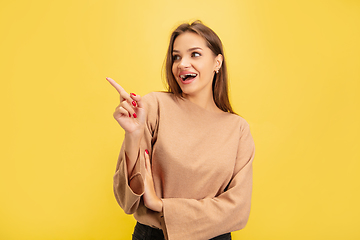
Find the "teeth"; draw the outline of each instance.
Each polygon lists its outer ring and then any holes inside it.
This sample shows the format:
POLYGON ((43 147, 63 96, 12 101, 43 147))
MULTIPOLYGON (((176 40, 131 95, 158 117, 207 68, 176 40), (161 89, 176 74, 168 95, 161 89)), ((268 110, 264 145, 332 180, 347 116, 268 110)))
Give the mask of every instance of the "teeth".
POLYGON ((192 76, 190 77, 195 77, 198 75, 196 74, 187 74, 183 75, 180 75, 181 78, 184 79, 187 77, 192 76))

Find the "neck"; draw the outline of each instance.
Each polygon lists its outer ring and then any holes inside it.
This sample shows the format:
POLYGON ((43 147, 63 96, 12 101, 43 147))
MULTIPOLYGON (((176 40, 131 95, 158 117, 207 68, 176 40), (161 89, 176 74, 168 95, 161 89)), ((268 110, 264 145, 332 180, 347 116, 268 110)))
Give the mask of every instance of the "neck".
POLYGON ((182 96, 188 100, 205 109, 212 112, 222 112, 222 110, 217 107, 215 103, 211 92, 210 94, 206 94, 200 95, 198 94, 194 95, 190 95, 182 93, 182 96))

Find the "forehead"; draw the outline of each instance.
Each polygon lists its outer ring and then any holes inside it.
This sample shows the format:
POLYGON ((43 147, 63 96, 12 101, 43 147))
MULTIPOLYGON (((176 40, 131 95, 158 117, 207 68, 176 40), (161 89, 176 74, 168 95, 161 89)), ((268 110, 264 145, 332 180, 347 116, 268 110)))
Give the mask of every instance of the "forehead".
POLYGON ((196 47, 200 47, 203 49, 208 48, 206 42, 204 38, 197 34, 192 32, 185 32, 180 35, 175 39, 173 47, 174 50, 180 50, 178 51, 185 50, 196 47))

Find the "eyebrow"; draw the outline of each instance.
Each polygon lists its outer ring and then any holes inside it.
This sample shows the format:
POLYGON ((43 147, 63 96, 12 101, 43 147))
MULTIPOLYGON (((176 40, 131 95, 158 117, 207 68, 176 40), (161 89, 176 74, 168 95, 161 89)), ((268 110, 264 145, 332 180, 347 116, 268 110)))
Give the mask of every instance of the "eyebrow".
MULTIPOLYGON (((198 49, 202 50, 202 48, 198 47, 194 47, 187 50, 189 52, 195 50, 200 50, 198 49)), ((181 52, 178 50, 173 50, 173 52, 181 52)))

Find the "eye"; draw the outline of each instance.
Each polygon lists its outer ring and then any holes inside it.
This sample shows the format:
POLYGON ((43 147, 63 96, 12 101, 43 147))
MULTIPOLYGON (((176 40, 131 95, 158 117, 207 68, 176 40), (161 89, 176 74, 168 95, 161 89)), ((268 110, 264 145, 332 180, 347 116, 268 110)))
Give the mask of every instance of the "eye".
POLYGON ((173 61, 176 61, 180 59, 180 56, 178 55, 173 55, 173 61))
POLYGON ((194 52, 190 55, 193 57, 200 57, 201 55, 201 54, 197 52, 194 52))

